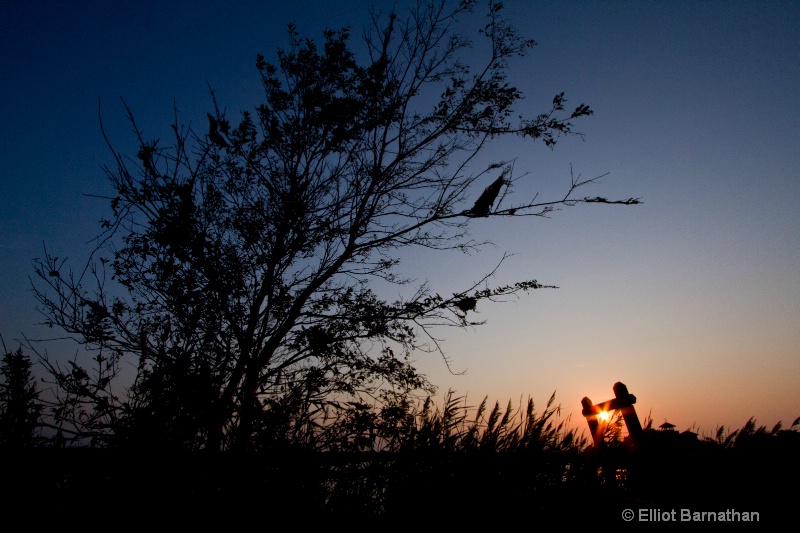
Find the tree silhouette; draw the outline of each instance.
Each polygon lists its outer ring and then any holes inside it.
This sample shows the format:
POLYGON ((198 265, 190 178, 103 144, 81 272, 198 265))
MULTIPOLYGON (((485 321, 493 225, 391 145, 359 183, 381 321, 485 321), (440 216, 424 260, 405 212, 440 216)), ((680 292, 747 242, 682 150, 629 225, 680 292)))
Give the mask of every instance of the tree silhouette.
POLYGON ((23 352, 21 347, 15 352, 8 351, 3 343, 4 353, 0 370, 1 379, 0 384, 0 448, 21 449, 33 447, 39 440, 37 432, 40 423, 41 405, 36 382, 31 373, 32 364, 30 360, 23 352))
POLYGON ((97 442, 117 445, 144 443, 188 449, 251 449, 288 443, 326 446, 325 435, 360 404, 390 404, 415 391, 430 391, 434 388, 412 365, 408 356, 417 349, 439 350, 431 327, 476 325, 467 314, 480 302, 542 287, 535 279, 488 288, 489 274, 452 296, 442 296, 424 284, 406 298, 390 302, 372 291, 371 280, 409 285, 397 271, 401 251, 414 247, 470 251, 477 247, 466 234, 473 217, 544 215, 556 206, 597 200, 575 198, 574 189, 593 180, 573 181, 564 196, 548 201, 535 200, 501 207, 500 189, 515 180, 507 160, 477 168, 475 157, 495 139, 516 135, 554 145, 560 136, 574 134, 572 121, 593 113, 585 104, 566 112, 564 93, 555 96, 546 113, 516 120, 514 106, 523 94, 505 80, 511 58, 524 55, 535 43, 524 38, 504 19, 500 3, 489 2, 484 25, 477 31, 486 52, 483 64, 471 64, 466 54, 474 44, 466 34, 456 32, 456 21, 473 10, 474 1, 457 4, 419 2, 403 22, 395 13, 374 13, 362 47, 352 48, 348 29, 324 32, 322 43, 302 38, 290 24, 288 45, 271 65, 260 53, 255 61, 264 88, 264 103, 235 120, 220 109, 214 92, 208 130, 196 132, 175 122, 170 146, 144 137, 127 109, 141 146, 136 159, 113 150, 116 165, 105 170, 116 192, 96 250, 85 269, 74 272, 48 253, 38 263, 35 293, 48 322, 98 354, 93 374, 74 361, 68 366, 46 363, 62 393, 60 421, 97 442), (111 387, 125 357, 135 358, 136 377, 127 392, 111 387), (474 198, 490 182, 487 198, 474 198))

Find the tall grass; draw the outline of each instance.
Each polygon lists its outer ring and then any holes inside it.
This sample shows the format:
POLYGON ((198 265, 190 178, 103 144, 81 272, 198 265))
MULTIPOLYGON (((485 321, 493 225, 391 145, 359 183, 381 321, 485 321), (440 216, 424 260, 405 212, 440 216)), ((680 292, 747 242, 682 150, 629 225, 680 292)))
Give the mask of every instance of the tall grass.
POLYGON ((753 418, 733 432, 719 427, 713 437, 701 438, 695 433, 663 432, 652 429, 652 418, 645 419, 645 444, 632 448, 621 438, 619 419, 611 423, 602 448, 593 451, 585 437, 569 427, 569 418, 562 418, 553 393, 541 409, 530 399, 518 406, 483 400, 475 405, 449 390, 438 405, 431 397, 414 400, 404 396, 378 406, 356 405, 335 423, 318 426, 321 445, 308 438, 298 447, 269 447, 247 456, 219 455, 164 456, 157 450, 116 454, 111 450, 42 450, 6 463, 20 466, 19 476, 9 470, 6 486, 14 488, 14 508, 24 508, 26 494, 36 493, 56 504, 60 512, 72 512, 89 493, 107 498, 109 502, 146 500, 166 512, 204 512, 208 509, 234 509, 266 515, 351 520, 370 518, 407 523, 425 516, 455 522, 471 521, 475 516, 492 517, 498 525, 511 524, 510 516, 522 515, 528 523, 561 523, 577 509, 589 506, 597 524, 605 518, 619 524, 620 509, 634 507, 760 510, 765 506, 775 514, 795 496, 781 487, 793 485, 800 476, 800 417, 788 428, 759 426, 753 418))
POLYGON ((326 512, 341 515, 356 512, 385 517, 401 516, 410 509, 423 513, 440 514, 446 509, 461 509, 468 500, 488 510, 522 505, 527 510, 549 508, 580 471, 580 457, 587 444, 586 439, 568 426, 569 418, 560 418, 560 406, 555 404, 555 394, 551 395, 544 408, 538 411, 532 398, 522 408, 509 403, 503 408, 497 401, 490 410, 487 396, 476 406, 470 406, 465 398, 451 390, 446 393, 440 406, 429 397, 416 404, 389 407, 389 412, 378 412, 371 439, 357 439, 362 445, 356 459, 332 465, 325 501, 326 512))
POLYGON ((555 405, 555 392, 550 397, 543 411, 537 412, 534 400, 529 398, 524 409, 516 407, 509 401, 504 409, 497 401, 489 411, 487 396, 475 407, 469 406, 465 397, 456 395, 451 389, 445 395, 441 407, 435 405, 429 396, 418 406, 409 406, 402 416, 403 424, 391 424, 398 419, 396 411, 387 416, 382 412, 375 441, 375 449, 389 452, 434 450, 439 451, 462 452, 475 451, 508 452, 526 450, 553 451, 571 451, 584 448, 587 441, 574 430, 567 427, 570 418, 560 419, 560 406, 555 405))

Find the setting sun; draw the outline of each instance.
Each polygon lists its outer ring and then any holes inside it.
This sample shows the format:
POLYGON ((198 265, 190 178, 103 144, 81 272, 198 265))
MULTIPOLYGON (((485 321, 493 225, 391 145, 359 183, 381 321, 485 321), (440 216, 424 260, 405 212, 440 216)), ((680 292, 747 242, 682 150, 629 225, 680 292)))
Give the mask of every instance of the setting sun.
POLYGON ((607 411, 602 411, 597 414, 597 418, 601 421, 603 422, 607 422, 610 418, 610 413, 607 411))

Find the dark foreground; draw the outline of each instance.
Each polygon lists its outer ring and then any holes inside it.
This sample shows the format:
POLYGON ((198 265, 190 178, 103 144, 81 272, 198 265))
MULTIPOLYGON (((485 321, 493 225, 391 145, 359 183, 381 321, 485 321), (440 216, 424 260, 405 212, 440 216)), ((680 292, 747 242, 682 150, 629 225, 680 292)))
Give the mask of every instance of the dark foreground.
POLYGON ((800 432, 787 431, 731 447, 678 435, 655 438, 639 451, 621 445, 598 453, 554 454, 527 452, 476 452, 320 453, 300 450, 252 454, 165 454, 155 452, 44 448, 2 453, 2 515, 7 523, 44 524, 85 524, 93 529, 136 523, 212 524, 257 523, 264 530, 294 526, 345 524, 358 531, 381 525, 425 530, 437 523, 455 525, 492 524, 498 526, 517 524, 530 531, 537 525, 605 525, 615 527, 647 527, 749 528, 792 521, 796 515, 796 485, 800 471, 800 432))

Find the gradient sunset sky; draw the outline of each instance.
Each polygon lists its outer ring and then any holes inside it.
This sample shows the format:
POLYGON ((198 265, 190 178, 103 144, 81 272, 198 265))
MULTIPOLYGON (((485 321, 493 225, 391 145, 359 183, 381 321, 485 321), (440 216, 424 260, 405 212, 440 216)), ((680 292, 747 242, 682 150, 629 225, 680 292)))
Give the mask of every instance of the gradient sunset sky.
MULTIPOLYGON (((474 221, 473 237, 495 242, 478 255, 409 253, 400 270, 444 294, 458 291, 493 268, 506 251, 512 254, 493 280, 498 285, 529 278, 561 288, 534 292, 509 303, 480 304, 477 317, 488 324, 470 331, 440 330, 452 369, 466 374, 452 376, 438 356, 418 354, 419 366, 443 392, 452 387, 473 406, 483 398, 518 404, 531 396, 541 408, 554 390, 563 412, 581 425, 580 400, 586 395, 596 402, 612 398, 612 384, 621 380, 638 399, 638 415, 710 435, 719 424, 737 429, 751 417, 770 427, 781 420, 788 427, 800 411, 800 2, 543 2, 505 1, 507 13, 521 31, 539 43, 527 57, 513 63, 511 80, 527 95, 518 110, 531 116, 546 110, 553 96, 563 90, 571 104, 588 103, 596 114, 576 124, 585 137, 564 139, 552 150, 530 140, 490 145, 483 160, 516 158, 517 198, 554 197, 566 191, 572 171, 585 177, 609 174, 581 195, 642 199, 642 206, 583 205, 553 213, 551 217, 474 221)), ((24 335, 38 339, 55 333, 40 327, 29 279, 43 247, 79 266, 110 205, 89 195, 111 195, 101 167, 114 163, 99 128, 98 97, 106 132, 114 145, 135 157, 134 139, 119 98, 127 102, 148 137, 167 139, 175 102, 181 121, 202 129, 212 105, 208 85, 231 116, 258 104, 261 88, 254 57, 259 52, 274 61, 276 48, 286 45, 286 23, 295 22, 301 35, 320 39, 323 28, 351 27, 355 43, 368 20, 369 2, 286 1, 246 2, 197 1, 75 2, 31 0, 0 2, 0 95, 4 116, 0 126, 0 332, 11 350, 24 335)), ((50 355, 67 358, 75 353, 71 348, 50 355)), ((383 10, 406 3, 376 2, 383 10)))

